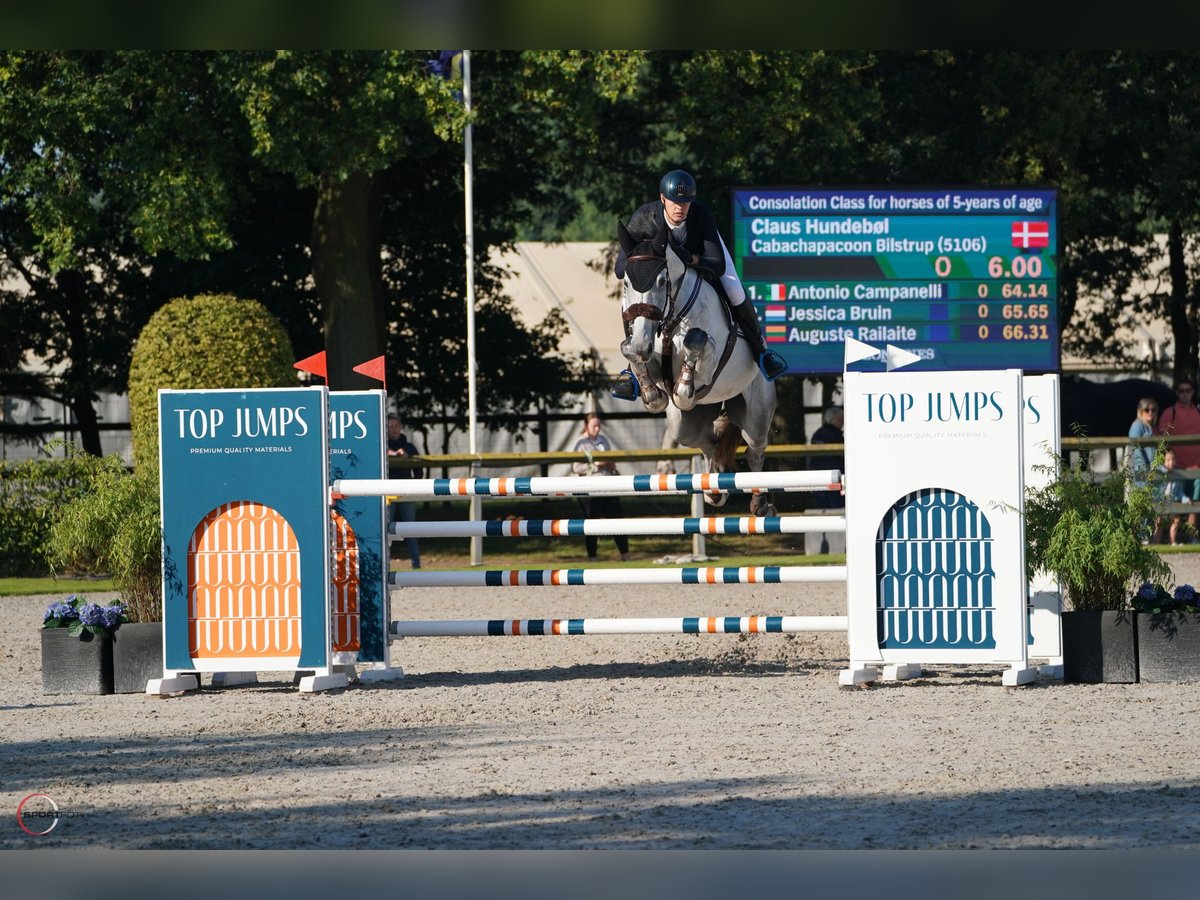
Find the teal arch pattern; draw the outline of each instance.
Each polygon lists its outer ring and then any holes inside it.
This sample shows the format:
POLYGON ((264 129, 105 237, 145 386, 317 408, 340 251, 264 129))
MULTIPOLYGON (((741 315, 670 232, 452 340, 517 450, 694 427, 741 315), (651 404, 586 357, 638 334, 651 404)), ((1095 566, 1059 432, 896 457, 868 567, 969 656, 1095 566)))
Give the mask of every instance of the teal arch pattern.
POLYGON ((928 488, 912 492, 896 502, 882 518, 876 536, 877 636, 881 649, 994 649, 994 582, 992 529, 987 517, 976 504, 953 490, 928 488))

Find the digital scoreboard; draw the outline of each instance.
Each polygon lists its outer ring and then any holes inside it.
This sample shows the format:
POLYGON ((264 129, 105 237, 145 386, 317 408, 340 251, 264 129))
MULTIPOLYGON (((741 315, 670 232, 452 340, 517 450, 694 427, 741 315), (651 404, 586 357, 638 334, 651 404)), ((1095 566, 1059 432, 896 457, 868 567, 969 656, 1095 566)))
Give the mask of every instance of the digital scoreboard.
POLYGON ((743 284, 760 317, 768 347, 785 357, 793 374, 842 372, 845 339, 851 337, 882 349, 890 343, 920 356, 922 370, 1022 369, 1028 372, 1058 371, 1060 354, 1057 290, 1057 192, 1051 189, 993 188, 855 189, 751 187, 733 191, 733 241, 730 250, 743 284))

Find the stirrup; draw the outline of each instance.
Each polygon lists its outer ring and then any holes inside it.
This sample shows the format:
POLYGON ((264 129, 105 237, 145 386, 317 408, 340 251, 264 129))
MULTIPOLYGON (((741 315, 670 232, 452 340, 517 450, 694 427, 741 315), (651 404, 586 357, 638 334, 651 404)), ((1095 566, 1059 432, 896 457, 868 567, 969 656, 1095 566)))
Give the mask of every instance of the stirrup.
POLYGON ((771 350, 766 350, 759 355, 758 364, 760 371, 765 379, 769 382, 786 373, 788 368, 786 361, 777 353, 771 350))
POLYGON ((615 399, 630 401, 636 401, 641 395, 640 385, 636 377, 630 369, 625 369, 619 374, 618 378, 612 385, 610 389, 610 396, 615 399))

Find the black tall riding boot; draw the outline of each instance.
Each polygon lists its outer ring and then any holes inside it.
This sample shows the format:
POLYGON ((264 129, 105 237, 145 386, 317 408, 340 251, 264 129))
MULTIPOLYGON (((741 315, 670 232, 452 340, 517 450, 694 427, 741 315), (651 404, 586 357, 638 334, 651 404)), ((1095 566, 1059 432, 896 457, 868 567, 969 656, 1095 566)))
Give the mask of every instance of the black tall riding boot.
POLYGON ((739 305, 731 308, 736 320, 747 337, 752 352, 764 377, 770 381, 787 372, 788 368, 786 361, 777 353, 765 347, 756 313, 752 302, 748 298, 739 305))

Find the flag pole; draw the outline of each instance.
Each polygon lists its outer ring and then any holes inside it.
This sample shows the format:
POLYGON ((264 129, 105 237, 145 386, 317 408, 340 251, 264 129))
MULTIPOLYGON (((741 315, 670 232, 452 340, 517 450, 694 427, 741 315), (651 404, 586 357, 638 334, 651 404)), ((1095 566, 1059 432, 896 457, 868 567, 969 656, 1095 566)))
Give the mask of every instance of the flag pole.
MULTIPOLYGON (((468 408, 468 432, 469 452, 473 455, 477 453, 476 351, 473 204, 473 175, 472 126, 469 120, 472 108, 469 51, 464 49, 461 53, 464 109, 468 117, 464 130, 464 204, 465 226, 467 351, 468 408)), ((473 536, 470 540, 471 565, 482 565, 482 537, 473 536)), ((471 498, 469 517, 471 521, 479 521, 482 517, 482 498, 474 494, 471 498)))

